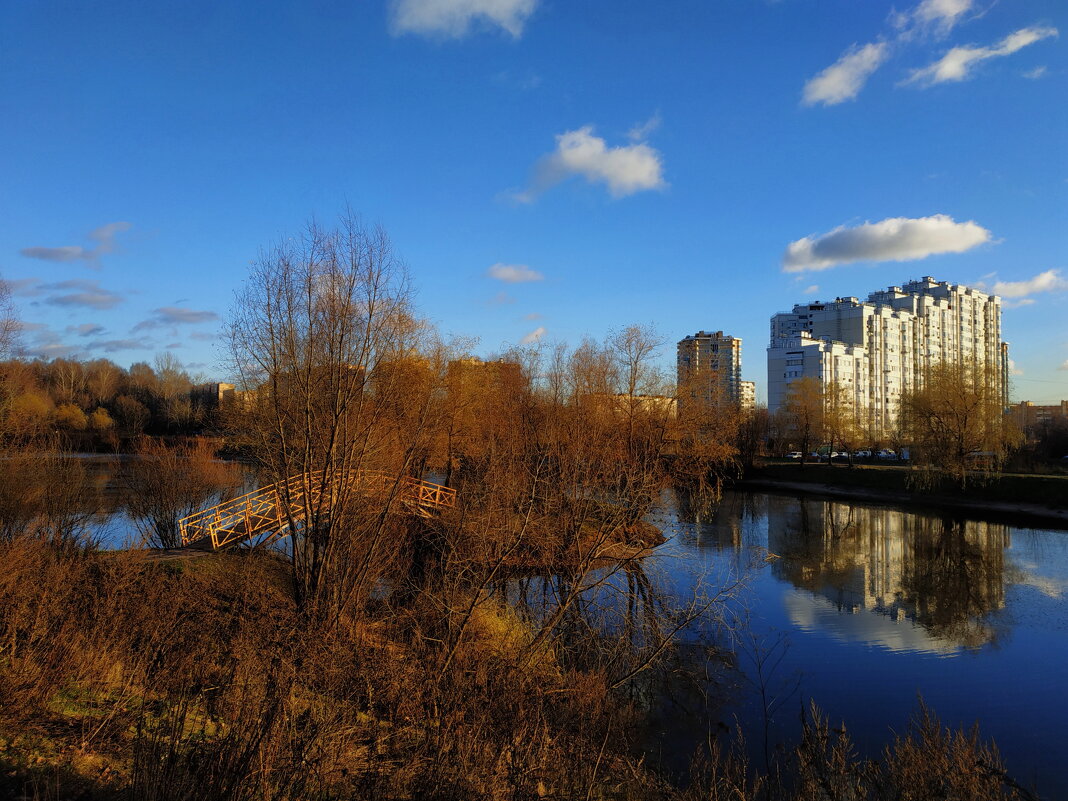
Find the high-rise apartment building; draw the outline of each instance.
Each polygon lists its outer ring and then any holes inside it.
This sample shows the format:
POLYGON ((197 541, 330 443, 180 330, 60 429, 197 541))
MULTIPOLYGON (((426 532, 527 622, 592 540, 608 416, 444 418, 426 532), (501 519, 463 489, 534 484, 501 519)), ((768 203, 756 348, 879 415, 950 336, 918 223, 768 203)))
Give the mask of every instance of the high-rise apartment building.
POLYGON ((729 403, 740 404, 742 399, 741 362, 741 338, 725 335, 722 331, 710 332, 700 331, 679 341, 677 347, 677 374, 680 414, 684 413, 687 403, 710 404, 729 403))
POLYGON ((929 368, 941 362, 973 366, 986 372, 1004 406, 1008 406, 1008 365, 1007 344, 1001 341, 1001 299, 972 288, 927 278, 871 293, 863 303, 855 297, 841 297, 832 302, 816 302, 794 306, 792 312, 775 314, 771 319, 771 339, 768 354, 768 410, 774 412, 782 405, 791 382, 808 375, 826 383, 833 381, 843 388, 858 417, 874 435, 889 432, 898 424, 901 394, 921 384, 929 368))

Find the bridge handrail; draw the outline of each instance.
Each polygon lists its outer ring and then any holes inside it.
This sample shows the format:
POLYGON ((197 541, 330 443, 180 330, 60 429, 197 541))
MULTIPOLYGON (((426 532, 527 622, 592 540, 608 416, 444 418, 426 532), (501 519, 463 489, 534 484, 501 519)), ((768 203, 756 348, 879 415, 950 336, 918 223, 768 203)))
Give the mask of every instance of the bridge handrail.
MULTIPOLYGON (((278 510, 284 494, 292 500, 300 500, 304 493, 304 483, 307 478, 313 494, 320 492, 322 487, 314 481, 323 471, 308 474, 297 474, 281 482, 274 483, 192 514, 180 520, 178 524, 183 546, 210 535, 214 549, 221 545, 218 535, 220 531, 232 534, 226 542, 252 536, 252 517, 275 522, 279 529, 278 534, 288 527, 288 519, 284 524, 278 510), (243 520, 247 531, 240 536, 230 528, 243 520)), ((455 505, 456 490, 442 485, 404 475, 400 480, 402 502, 420 507, 451 507, 455 505)), ((396 477, 382 471, 360 470, 347 473, 350 482, 363 485, 376 484, 388 486, 397 481, 396 477)))

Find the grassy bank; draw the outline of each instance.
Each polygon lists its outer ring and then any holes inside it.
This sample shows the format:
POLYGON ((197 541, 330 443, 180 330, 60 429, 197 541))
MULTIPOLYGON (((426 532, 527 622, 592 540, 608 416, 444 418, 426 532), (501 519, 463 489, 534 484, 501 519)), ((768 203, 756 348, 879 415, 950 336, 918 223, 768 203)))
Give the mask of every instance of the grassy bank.
POLYGON ((1029 505, 1059 512, 1068 510, 1068 476, 1056 475, 1010 474, 994 475, 976 473, 964 489, 948 480, 932 480, 918 469, 893 465, 847 465, 767 463, 756 467, 747 473, 742 483, 778 482, 801 483, 853 491, 868 491, 874 499, 880 496, 909 497, 932 503, 972 504, 978 508, 991 505, 1029 505))
POLYGON ((0 544, 0 756, 0 797, 35 799, 126 799, 130 801, 295 799, 475 799, 570 798, 770 801, 832 797, 867 799, 938 798, 1027 799, 1005 775, 995 751, 975 734, 949 733, 923 711, 876 763, 855 756, 846 734, 813 714, 799 743, 766 773, 749 769, 742 748, 714 740, 694 758, 692 777, 680 787, 648 766, 636 745, 644 714, 639 678, 620 681, 619 642, 598 636, 573 647, 571 634, 537 650, 531 620, 493 598, 477 599, 457 587, 381 598, 363 617, 323 623, 307 619, 294 607, 285 565, 270 554, 215 554, 176 564, 21 541, 0 544), (464 636, 450 638, 449 629, 460 625, 464 636))

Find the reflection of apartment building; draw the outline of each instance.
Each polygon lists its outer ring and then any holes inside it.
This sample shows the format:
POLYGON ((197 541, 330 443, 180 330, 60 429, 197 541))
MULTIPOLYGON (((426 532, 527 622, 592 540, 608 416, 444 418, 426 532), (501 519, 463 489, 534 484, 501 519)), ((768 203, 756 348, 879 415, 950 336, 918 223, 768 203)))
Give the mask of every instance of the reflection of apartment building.
POLYGON ((707 405, 725 403, 740 404, 742 400, 741 359, 741 338, 725 335, 722 331, 710 332, 700 331, 683 339, 677 343, 677 378, 679 398, 683 407, 688 403, 707 405))
POLYGON ((909 619, 925 627, 931 634, 965 646, 976 646, 993 636, 983 618, 1005 605, 1004 551, 1011 543, 1006 525, 973 521, 955 522, 887 508, 863 507, 842 503, 771 496, 768 503, 769 549, 782 557, 773 568, 783 579, 828 599, 841 612, 858 613, 869 610, 894 620, 909 619))
POLYGON ((1068 400, 1062 400, 1059 405, 1037 405, 1029 401, 1023 401, 1009 407, 1010 414, 1022 431, 1027 431, 1058 420, 1063 421, 1068 421, 1068 400))
POLYGON ((927 278, 871 293, 863 303, 855 297, 841 297, 833 301, 802 304, 772 317, 768 364, 768 406, 772 413, 782 406, 791 383, 805 376, 839 384, 864 425, 876 434, 886 433, 896 427, 901 394, 919 385, 930 366, 943 362, 973 366, 986 372, 1003 404, 1007 405, 1007 345, 1001 341, 1001 299, 968 287, 927 278))

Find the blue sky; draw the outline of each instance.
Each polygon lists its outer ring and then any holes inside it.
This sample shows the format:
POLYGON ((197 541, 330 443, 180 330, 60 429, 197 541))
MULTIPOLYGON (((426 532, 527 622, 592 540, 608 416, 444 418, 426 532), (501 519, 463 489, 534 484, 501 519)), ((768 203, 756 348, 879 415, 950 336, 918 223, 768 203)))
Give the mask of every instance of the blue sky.
POLYGON ((125 365, 169 349, 195 372, 225 377, 218 331, 257 251, 316 218, 326 223, 347 205, 385 228, 411 271, 420 310, 448 333, 477 337, 485 355, 526 339, 576 342, 634 322, 653 324, 665 340, 664 363, 673 364, 674 341, 704 328, 743 337, 743 375, 764 388, 769 315, 807 300, 861 294, 924 275, 994 289, 1008 301, 1002 324, 1015 365, 1015 397, 1047 402, 1068 397, 1068 67, 1068 5, 1060 0, 918 0, 900 5, 854 0, 675 0, 665 3, 618 0, 318 0, 298 3, 8 2, 0 10, 0 273, 14 289, 28 354, 105 356, 125 365))

